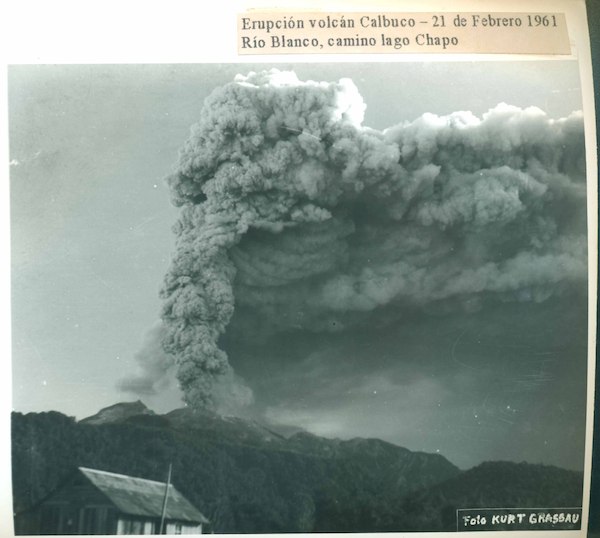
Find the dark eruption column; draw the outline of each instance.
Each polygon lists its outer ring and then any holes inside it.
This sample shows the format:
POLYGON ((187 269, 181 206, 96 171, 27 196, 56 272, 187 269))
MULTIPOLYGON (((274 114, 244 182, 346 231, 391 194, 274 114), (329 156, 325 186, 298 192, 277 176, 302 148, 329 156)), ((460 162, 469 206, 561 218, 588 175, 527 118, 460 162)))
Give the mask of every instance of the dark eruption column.
POLYGON ((367 325, 375 311, 385 306, 401 319, 403 310, 448 303, 453 308, 474 308, 484 296, 506 301, 542 301, 561 290, 566 283, 586 279, 585 184, 582 116, 554 121, 535 108, 523 110, 501 104, 479 119, 466 112, 444 117, 428 115, 382 132, 360 127, 365 106, 351 80, 332 83, 299 82, 293 73, 270 72, 245 76, 216 91, 207 99, 200 119, 181 153, 178 169, 169 179, 174 203, 183 209, 176 226, 177 249, 163 288, 164 348, 176 358, 179 380, 188 405, 212 406, 215 381, 232 370, 218 342, 227 329, 250 339, 281 331, 343 331, 358 324, 367 325))

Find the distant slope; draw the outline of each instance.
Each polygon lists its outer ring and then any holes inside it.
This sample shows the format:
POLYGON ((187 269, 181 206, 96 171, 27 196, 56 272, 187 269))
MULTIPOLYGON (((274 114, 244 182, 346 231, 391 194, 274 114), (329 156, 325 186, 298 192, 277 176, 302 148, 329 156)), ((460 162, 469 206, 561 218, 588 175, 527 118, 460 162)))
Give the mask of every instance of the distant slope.
POLYGON ((486 462, 440 483, 414 493, 406 500, 405 509, 415 516, 411 525, 422 530, 456 530, 456 510, 460 508, 527 508, 580 507, 582 502, 583 482, 583 474, 555 467, 536 464, 505 462, 486 462))
POLYGON ((414 452, 377 439, 330 440, 301 431, 286 437, 257 422, 183 409, 164 415, 154 415, 139 407, 141 414, 130 413, 132 406, 115 406, 79 423, 56 412, 23 415, 13 412, 13 478, 15 511, 25 510, 49 493, 78 465, 164 481, 169 462, 173 464, 173 480, 178 489, 210 519, 215 532, 265 532, 442 530, 448 528, 454 506, 530 506, 534 503, 554 507, 557 499, 571 506, 581 503, 581 474, 549 467, 521 464, 489 463, 463 473, 441 455, 414 452))
POLYGON ((147 415, 154 415, 154 412, 149 409, 139 400, 135 402, 118 403, 102 409, 94 415, 81 420, 80 423, 85 424, 91 424, 96 425, 120 421, 132 416, 147 415))

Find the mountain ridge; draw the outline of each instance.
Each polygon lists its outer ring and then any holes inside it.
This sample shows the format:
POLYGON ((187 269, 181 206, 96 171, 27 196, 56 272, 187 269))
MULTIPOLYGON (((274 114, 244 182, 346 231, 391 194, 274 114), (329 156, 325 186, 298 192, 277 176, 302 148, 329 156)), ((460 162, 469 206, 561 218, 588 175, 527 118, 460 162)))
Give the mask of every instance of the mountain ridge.
POLYGON ((139 398, 137 401, 131 402, 120 402, 101 409, 98 412, 91 416, 86 417, 78 421, 79 423, 86 424, 100 424, 114 422, 133 416, 144 415, 155 415, 156 413, 147 407, 139 398))

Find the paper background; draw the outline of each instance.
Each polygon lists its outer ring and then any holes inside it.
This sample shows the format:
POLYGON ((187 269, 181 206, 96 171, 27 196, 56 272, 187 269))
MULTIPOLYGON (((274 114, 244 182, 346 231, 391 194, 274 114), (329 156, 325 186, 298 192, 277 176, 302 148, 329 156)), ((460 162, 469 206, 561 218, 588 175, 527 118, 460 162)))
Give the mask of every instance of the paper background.
MULTIPOLYGON (((124 5, 117 2, 50 2, 9 2, 3 10, 1 35, 6 64, 30 63, 151 63, 255 62, 257 58, 243 58, 236 55, 236 14, 250 7, 271 6, 268 2, 255 2, 251 5, 239 1, 205 11, 202 5, 192 2, 151 3, 131 2, 124 5)), ((566 11, 573 53, 578 57, 581 66, 585 115, 588 119, 586 131, 588 149, 594 147, 595 135, 592 81, 590 67, 591 62, 583 2, 572 1, 523 2, 486 2, 486 9, 498 11, 566 11)), ((4 357, 2 379, 6 380, 6 386, 0 397, 4 409, 11 410, 10 377, 10 314, 8 310, 10 287, 7 257, 4 257, 2 286, 4 341, 4 357)), ((11 520, 11 498, 9 480, 10 458, 9 443, 2 444, 0 465, 6 470, 0 501, 2 505, 0 534, 7 535, 11 520)), ((597 245, 597 190, 593 181, 597 176, 596 156, 588 152, 588 176, 591 185, 588 192, 590 245, 597 245)), ((368 10, 387 9, 392 5, 395 10, 438 11, 448 6, 440 3, 378 2, 368 4, 368 10)), ((7 166, 5 166, 0 214, 2 219, 0 241, 5 253, 9 252, 9 220, 7 166)), ((304 2, 302 7, 332 11, 364 8, 364 2, 304 2)), ((590 284, 591 310, 595 312, 596 257, 590 253, 590 284)), ((476 11, 481 9, 481 2, 453 3, 452 10, 476 11)), ((8 163, 8 142, 4 128, 1 147, 3 162, 8 163)), ((356 61, 355 57, 336 56, 319 57, 318 61, 356 61)), ((389 57, 361 55, 360 61, 390 61, 389 57)), ((10 432, 9 413, 2 414, 2 432, 10 432)), ((266 63, 284 61, 282 56, 266 56, 260 59, 266 63)), ((593 394, 594 366, 590 363, 589 392, 593 394)), ((6 70, 2 71, 3 102, 6 103, 6 70)), ((590 339, 595 336, 595 317, 590 315, 590 339)), ((591 459, 591 436, 587 445, 587 466, 589 470, 591 459)), ((295 54, 293 61, 317 61, 315 56, 304 58, 295 54)), ((497 57, 477 56, 478 61, 497 61, 497 57)), ((416 56, 408 55, 393 60, 407 61, 414 60, 416 56)), ((297 7, 298 3, 279 2, 278 7, 287 6, 297 7)), ((429 54, 428 60, 435 61, 436 57, 429 54)), ((586 490, 590 482, 586 478, 586 490)))

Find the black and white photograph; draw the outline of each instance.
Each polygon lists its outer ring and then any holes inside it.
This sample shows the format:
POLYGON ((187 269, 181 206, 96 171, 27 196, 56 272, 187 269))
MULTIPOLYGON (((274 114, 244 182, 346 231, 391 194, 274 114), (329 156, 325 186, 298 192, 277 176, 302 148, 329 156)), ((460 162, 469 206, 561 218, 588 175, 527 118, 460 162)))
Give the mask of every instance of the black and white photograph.
POLYGON ((588 207, 582 90, 577 60, 359 62, 354 62, 14 65, 8 67, 12 317, 12 493, 16 535, 367 532, 450 532, 476 530, 581 530, 588 396, 588 207))

